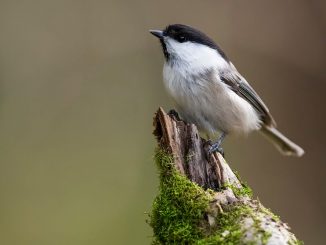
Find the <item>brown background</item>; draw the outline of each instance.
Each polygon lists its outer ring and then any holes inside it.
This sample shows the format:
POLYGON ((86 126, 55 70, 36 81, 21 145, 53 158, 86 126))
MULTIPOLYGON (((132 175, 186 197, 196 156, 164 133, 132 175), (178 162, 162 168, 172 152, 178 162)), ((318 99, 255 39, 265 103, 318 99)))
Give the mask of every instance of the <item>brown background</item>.
POLYGON ((199 28, 218 41, 242 74, 247 78, 268 104, 282 131, 305 148, 307 154, 301 159, 283 157, 257 133, 251 135, 246 139, 228 138, 224 146, 227 159, 234 169, 238 170, 264 204, 280 215, 306 244, 323 244, 326 228, 325 222, 326 214, 325 180, 326 174, 325 148, 326 88, 325 74, 326 48, 325 44, 326 2, 297 0, 282 1, 140 1, 88 0, 28 1, 0 0, 0 244, 43 244, 94 244, 150 244, 151 230, 145 222, 146 214, 157 191, 157 175, 152 159, 155 142, 151 134, 153 113, 161 105, 168 109, 173 107, 163 88, 161 74, 163 58, 158 41, 148 33, 148 29, 161 28, 170 23, 185 23, 199 28))

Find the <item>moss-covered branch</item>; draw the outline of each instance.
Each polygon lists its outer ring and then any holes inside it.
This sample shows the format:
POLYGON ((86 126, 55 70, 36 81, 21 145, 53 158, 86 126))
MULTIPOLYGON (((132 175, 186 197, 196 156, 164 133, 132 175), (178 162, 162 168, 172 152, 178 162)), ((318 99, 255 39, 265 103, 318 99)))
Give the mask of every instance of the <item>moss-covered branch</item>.
POLYGON ((155 157, 159 172, 160 181, 159 192, 154 201, 149 222, 154 231, 153 244, 265 244, 269 245, 284 244, 301 244, 289 230, 289 227, 257 200, 252 199, 250 188, 239 180, 221 155, 217 153, 210 156, 206 154, 207 142, 199 137, 195 126, 184 123, 175 116, 167 114, 160 108, 154 120, 155 132, 159 145, 155 157))

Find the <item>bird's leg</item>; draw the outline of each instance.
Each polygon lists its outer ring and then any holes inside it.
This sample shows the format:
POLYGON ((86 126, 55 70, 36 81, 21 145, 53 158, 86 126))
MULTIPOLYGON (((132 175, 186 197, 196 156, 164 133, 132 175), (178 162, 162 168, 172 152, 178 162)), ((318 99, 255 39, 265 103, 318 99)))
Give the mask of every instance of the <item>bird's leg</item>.
POLYGON ((223 155, 224 155, 224 152, 222 148, 220 147, 223 141, 226 136, 226 133, 224 132, 223 131, 215 143, 211 146, 209 150, 209 154, 211 154, 217 151, 223 155))

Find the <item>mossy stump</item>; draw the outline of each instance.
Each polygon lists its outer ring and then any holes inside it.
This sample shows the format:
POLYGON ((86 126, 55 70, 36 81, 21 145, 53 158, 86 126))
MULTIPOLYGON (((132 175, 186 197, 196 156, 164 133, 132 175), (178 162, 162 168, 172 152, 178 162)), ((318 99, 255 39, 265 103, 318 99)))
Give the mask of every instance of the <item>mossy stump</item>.
POLYGON ((251 189, 241 182, 238 176, 233 173, 221 154, 217 153, 210 155, 206 152, 210 144, 200 137, 195 125, 186 123, 179 119, 176 113, 166 114, 160 107, 154 119, 154 134, 159 142, 155 157, 159 173, 160 183, 159 192, 153 203, 149 223, 153 229, 153 244, 225 244, 229 245, 244 244, 263 244, 270 245, 293 244, 302 244, 290 230, 290 228, 268 209, 263 206, 259 201, 252 199, 251 189))

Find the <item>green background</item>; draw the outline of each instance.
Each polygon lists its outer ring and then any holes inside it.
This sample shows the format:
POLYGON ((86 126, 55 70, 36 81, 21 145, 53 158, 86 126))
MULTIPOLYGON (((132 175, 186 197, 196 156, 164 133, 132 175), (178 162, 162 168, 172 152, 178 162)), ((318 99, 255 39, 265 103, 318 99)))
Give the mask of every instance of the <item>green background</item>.
POLYGON ((0 244, 7 245, 150 244, 151 230, 145 222, 158 185, 157 172, 153 163, 154 138, 151 134, 153 113, 160 105, 167 109, 174 107, 164 91, 162 80, 163 56, 158 41, 148 33, 148 29, 161 28, 172 23, 190 24, 204 31, 220 44, 236 66, 266 102, 278 123, 279 129, 303 147, 308 153, 301 159, 283 157, 256 132, 247 138, 229 137, 224 146, 227 160, 250 185, 261 201, 287 221, 297 236, 308 244, 320 244, 324 241, 326 208, 325 186, 326 168, 325 154, 326 84, 325 73, 326 55, 325 38, 326 8, 325 1, 239 1, 112 1, 33 0, 29 1, 0 0, 0 244))

